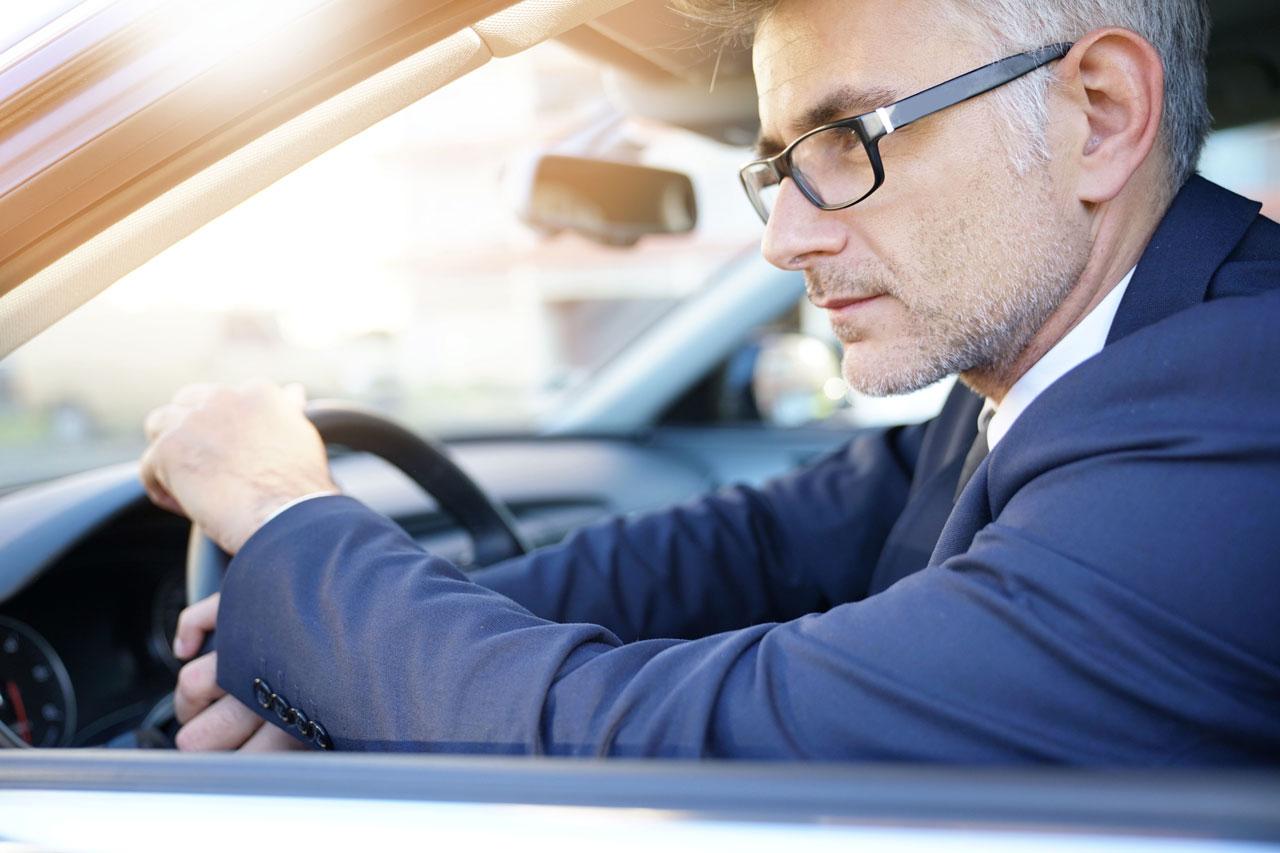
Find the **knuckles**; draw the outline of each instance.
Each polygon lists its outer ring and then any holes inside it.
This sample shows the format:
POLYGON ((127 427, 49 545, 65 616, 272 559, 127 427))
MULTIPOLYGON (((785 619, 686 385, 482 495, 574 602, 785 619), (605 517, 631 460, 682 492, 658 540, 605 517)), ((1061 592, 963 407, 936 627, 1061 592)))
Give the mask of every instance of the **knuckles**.
POLYGON ((208 694, 213 685, 214 677, 213 670, 202 663, 202 659, 197 659, 186 664, 179 670, 177 678, 177 690, 185 696, 189 701, 196 697, 208 694))
POLYGON ((188 606, 181 611, 178 617, 174 634, 178 637, 182 637, 194 631, 196 627, 195 623, 195 615, 191 606, 188 606))
MULTIPOLYGON (((189 624, 190 620, 186 616, 186 610, 179 617, 175 631, 175 643, 180 640, 184 644, 191 642, 186 639, 189 634, 193 633, 189 624)), ((181 659, 188 659, 189 655, 182 655, 181 659)))
POLYGON ((192 733, 191 725, 188 724, 179 729, 175 736, 174 741, 176 748, 181 751, 190 751, 198 749, 197 736, 192 733))
POLYGON ((175 745, 180 751, 207 751, 213 747, 204 729, 193 721, 179 729, 174 739, 175 745))

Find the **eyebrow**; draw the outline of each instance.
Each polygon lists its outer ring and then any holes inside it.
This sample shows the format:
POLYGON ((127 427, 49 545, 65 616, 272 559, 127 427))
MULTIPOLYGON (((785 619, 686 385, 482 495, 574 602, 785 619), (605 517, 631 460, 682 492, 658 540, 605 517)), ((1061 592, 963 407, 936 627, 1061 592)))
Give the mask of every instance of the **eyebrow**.
MULTIPOLYGON (((832 91, 803 113, 793 125, 796 132, 792 139, 813 128, 845 118, 861 115, 899 100, 899 94, 887 88, 864 89, 851 86, 844 86, 832 91)), ((763 130, 754 145, 756 156, 760 158, 769 157, 783 150, 787 144, 775 137, 764 135, 763 130)))

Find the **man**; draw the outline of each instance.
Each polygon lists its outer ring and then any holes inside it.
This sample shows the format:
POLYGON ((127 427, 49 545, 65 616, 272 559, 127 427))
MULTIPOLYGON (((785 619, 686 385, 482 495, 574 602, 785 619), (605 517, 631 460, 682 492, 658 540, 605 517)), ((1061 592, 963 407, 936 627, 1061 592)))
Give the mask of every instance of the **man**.
POLYGON ((333 490, 321 445, 293 394, 271 387, 189 389, 149 417, 144 479, 155 502, 188 515, 236 556, 220 597, 189 608, 179 628, 178 653, 189 657, 217 618, 220 652, 187 664, 177 694, 181 748, 271 747, 306 740, 323 748, 677 756, 1136 764, 1273 762, 1280 751, 1280 433, 1280 230, 1250 203, 1191 175, 1207 124, 1202 73, 1207 20, 1199 0, 1048 0, 1032 5, 983 0, 736 0, 753 33, 765 158, 742 173, 750 199, 767 222, 763 251, 773 264, 805 272, 811 300, 828 311, 845 348, 844 373, 852 386, 883 394, 910 390, 956 372, 965 383, 931 424, 862 435, 838 453, 761 489, 733 488, 667 512, 599 525, 557 546, 488 571, 482 587, 419 548, 393 524, 333 490))

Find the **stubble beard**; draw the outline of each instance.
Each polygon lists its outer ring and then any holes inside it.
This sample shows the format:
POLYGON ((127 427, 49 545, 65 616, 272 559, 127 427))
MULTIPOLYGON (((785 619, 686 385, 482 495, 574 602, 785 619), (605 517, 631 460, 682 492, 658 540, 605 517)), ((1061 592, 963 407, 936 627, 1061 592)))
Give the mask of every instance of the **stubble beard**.
POLYGON ((1004 375, 1080 279, 1089 258, 1090 236, 1068 221, 1051 197, 1047 175, 1021 178, 1018 194, 968 208, 987 212, 980 220, 937 215, 921 217, 911 244, 921 248, 913 263, 894 269, 880 263, 857 270, 833 267, 807 272, 806 284, 811 300, 820 301, 841 296, 886 295, 897 299, 905 310, 905 324, 895 328, 875 328, 860 320, 832 320, 833 330, 845 346, 842 371, 849 386, 874 397, 910 393, 951 375, 977 371, 987 375, 1004 375))

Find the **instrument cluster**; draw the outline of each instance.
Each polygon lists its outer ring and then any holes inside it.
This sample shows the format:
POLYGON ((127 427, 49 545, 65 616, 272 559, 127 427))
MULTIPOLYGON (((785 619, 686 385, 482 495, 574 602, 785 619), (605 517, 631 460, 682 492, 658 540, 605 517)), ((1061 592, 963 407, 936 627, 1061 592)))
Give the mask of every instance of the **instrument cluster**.
POLYGON ((73 686, 66 668, 58 654, 45 638, 29 626, 15 619, 0 616, 0 736, 6 736, 15 744, 22 743, 37 747, 68 746, 76 730, 76 701, 73 686))

